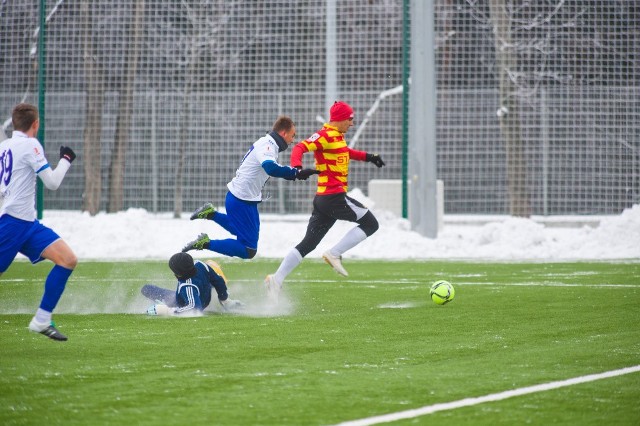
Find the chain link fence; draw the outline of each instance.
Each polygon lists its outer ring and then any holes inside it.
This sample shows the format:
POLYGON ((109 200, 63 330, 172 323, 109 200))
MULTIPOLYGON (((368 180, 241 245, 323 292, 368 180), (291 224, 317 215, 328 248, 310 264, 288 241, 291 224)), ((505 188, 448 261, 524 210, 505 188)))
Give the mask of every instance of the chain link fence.
MULTIPOLYGON (((11 133, 10 114, 16 102, 36 103, 45 96, 45 148, 51 163, 56 164, 59 144, 69 145, 80 155, 58 192, 45 191, 45 206, 49 209, 116 211, 133 207, 162 212, 190 212, 207 200, 222 205, 227 184, 251 143, 267 132, 279 114, 292 115, 301 139, 315 132, 326 117, 327 66, 335 65, 338 97, 352 104, 356 111, 355 129, 381 93, 401 85, 403 69, 403 8, 410 7, 408 0, 275 1, 255 2, 224 0, 181 1, 147 0, 96 2, 85 0, 47 2, 44 52, 38 51, 40 13, 38 0, 4 1, 0 3, 0 121, 7 136, 11 133), (336 25, 336 52, 326 52, 326 27, 336 25), (45 91, 39 90, 38 67, 45 66, 45 91), (328 7, 335 7, 335 23, 327 22, 328 7), (46 63, 39 64, 39 54, 44 53, 46 63)), ((449 214, 510 214, 510 180, 515 169, 530 214, 615 214, 640 201, 640 9, 635 0, 609 0, 517 2, 506 0, 434 0, 438 99, 423 100, 436 103, 438 177, 445 185, 445 212, 449 214), (517 145, 520 160, 515 162, 507 146, 517 145), (503 126, 510 119, 508 133, 503 126)), ((353 162, 349 186, 366 192, 370 179, 400 179, 402 175, 402 94, 384 98, 360 135, 356 148, 382 154, 388 166, 381 169, 353 162)), ((287 182, 271 179, 264 190, 271 197, 260 206, 264 213, 308 213, 315 188, 311 182, 287 182)), ((283 152, 280 162, 288 164, 287 151, 283 152)))

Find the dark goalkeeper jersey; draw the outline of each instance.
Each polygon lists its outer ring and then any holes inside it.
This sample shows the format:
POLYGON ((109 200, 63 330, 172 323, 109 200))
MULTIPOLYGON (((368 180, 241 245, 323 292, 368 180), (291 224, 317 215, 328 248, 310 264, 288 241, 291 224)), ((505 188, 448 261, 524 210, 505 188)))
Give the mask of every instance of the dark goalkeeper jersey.
POLYGON ((210 266, 200 261, 195 261, 194 264, 197 271, 196 275, 191 278, 184 280, 178 280, 178 286, 176 292, 176 301, 177 303, 176 314, 190 309, 204 310, 210 304, 212 295, 212 288, 215 288, 219 299, 227 299, 227 289, 225 281, 222 276, 218 275, 210 266))

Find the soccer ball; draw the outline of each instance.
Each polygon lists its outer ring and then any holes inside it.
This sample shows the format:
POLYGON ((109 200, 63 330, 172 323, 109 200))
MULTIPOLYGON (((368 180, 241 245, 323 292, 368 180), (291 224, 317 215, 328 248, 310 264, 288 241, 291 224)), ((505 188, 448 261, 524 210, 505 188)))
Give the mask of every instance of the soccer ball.
POLYGON ((430 296, 433 302, 439 305, 443 305, 453 300, 455 296, 455 290, 451 283, 447 281, 443 280, 439 280, 434 282, 430 289, 430 296))

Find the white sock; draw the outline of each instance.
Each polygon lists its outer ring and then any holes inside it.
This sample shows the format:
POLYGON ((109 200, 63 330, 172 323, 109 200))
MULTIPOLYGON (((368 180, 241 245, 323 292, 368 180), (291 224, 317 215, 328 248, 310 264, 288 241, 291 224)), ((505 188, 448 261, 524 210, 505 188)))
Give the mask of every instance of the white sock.
POLYGON ((334 247, 329 250, 332 255, 338 257, 350 249, 354 247, 363 241, 368 237, 363 230, 359 227, 355 227, 348 232, 334 247))
POLYGON ((283 283, 286 278, 301 262, 303 258, 297 249, 293 248, 284 258, 274 276, 278 283, 283 283))
POLYGON ((47 323, 47 324, 51 322, 52 314, 53 313, 44 310, 40 308, 39 307, 34 317, 37 323, 42 324, 47 323))

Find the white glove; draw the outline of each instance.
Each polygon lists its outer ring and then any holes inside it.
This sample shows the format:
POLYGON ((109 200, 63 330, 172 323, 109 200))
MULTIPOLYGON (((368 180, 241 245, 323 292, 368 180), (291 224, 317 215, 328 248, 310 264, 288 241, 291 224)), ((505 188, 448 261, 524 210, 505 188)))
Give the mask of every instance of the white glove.
POLYGON ((223 301, 220 301, 220 303, 225 310, 230 311, 235 311, 242 310, 244 307, 244 303, 238 300, 234 300, 234 299, 229 298, 223 301))
POLYGON ((148 308, 147 310, 147 314, 151 316, 168 316, 172 315, 173 311, 171 308, 170 308, 165 304, 160 303, 156 303, 148 308))

